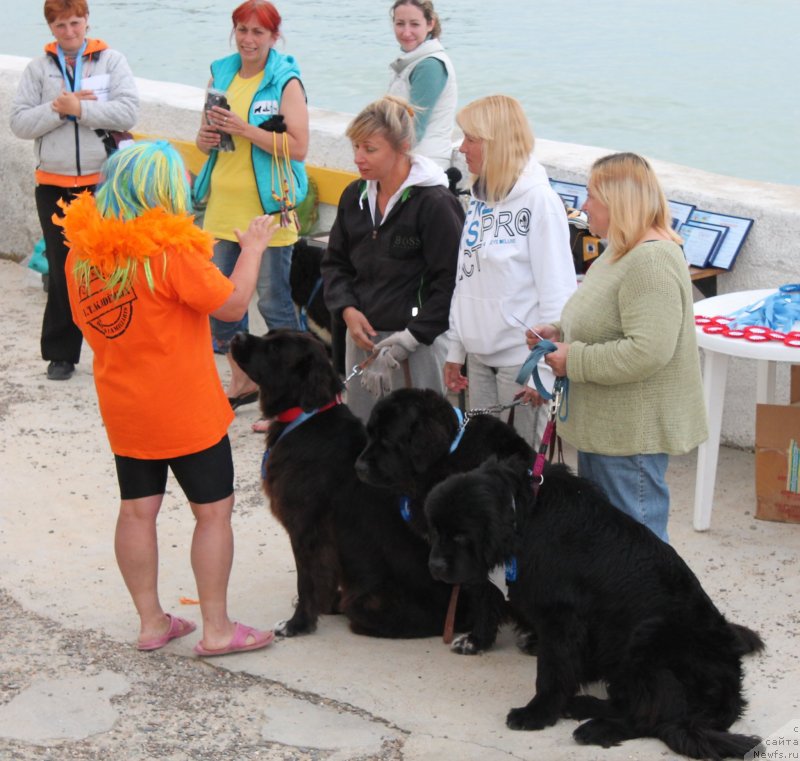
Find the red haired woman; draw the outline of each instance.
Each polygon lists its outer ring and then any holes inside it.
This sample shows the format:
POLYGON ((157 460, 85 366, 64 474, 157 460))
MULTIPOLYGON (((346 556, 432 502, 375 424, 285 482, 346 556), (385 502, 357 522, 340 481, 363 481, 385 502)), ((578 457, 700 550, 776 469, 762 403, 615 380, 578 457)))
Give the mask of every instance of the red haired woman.
MULTIPOLYGON (((225 92, 230 110, 215 105, 205 113, 195 142, 209 157, 194 185, 195 200, 208 200, 202 227, 217 238, 213 260, 226 276, 232 271, 240 252, 234 228, 245 228, 251 218, 266 213, 274 216, 282 223, 263 259, 257 285, 258 307, 269 329, 280 327, 299 328, 289 285, 292 247, 299 237, 293 209, 306 196, 307 180, 303 161, 307 153, 309 128, 305 93, 295 59, 273 49, 280 36, 281 17, 274 5, 266 0, 247 0, 235 9, 232 16, 236 52, 212 63, 210 86, 225 92), (222 135, 231 135, 234 151, 219 150, 222 135)), ((227 395, 233 407, 257 400, 256 387, 228 356, 232 373, 227 395)), ((219 351, 226 351, 231 338, 247 324, 212 321, 212 329, 219 351)))

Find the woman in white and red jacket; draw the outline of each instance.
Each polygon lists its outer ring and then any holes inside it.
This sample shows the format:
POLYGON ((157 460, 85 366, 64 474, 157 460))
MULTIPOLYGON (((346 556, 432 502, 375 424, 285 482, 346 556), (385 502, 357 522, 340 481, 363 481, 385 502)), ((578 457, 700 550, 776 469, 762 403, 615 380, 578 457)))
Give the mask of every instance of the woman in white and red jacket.
POLYGON ((125 57, 100 40, 87 38, 89 9, 86 0, 46 0, 43 14, 56 41, 46 44, 44 55, 31 61, 24 71, 11 108, 10 128, 18 138, 33 139, 36 162, 36 204, 45 242, 49 268, 48 291, 41 336, 41 356, 48 362, 47 377, 52 380, 66 380, 72 375, 80 357, 82 342, 81 332, 73 322, 69 306, 64 269, 67 253, 61 229, 51 222, 61 200, 68 201, 84 190, 92 191, 100 178, 100 170, 108 154, 104 140, 110 131, 120 132, 130 130, 137 120, 139 100, 134 79, 125 57))
POLYGON ((321 267, 326 305, 347 325, 345 358, 347 369, 377 353, 358 381, 348 385, 347 402, 356 415, 366 420, 378 396, 407 384, 400 366, 407 360, 412 386, 443 391, 442 375, 445 353, 444 341, 464 212, 448 188, 446 173, 431 160, 410 152, 414 134, 412 109, 404 99, 386 96, 365 108, 350 124, 346 134, 353 143, 355 162, 362 179, 351 182, 342 195, 321 267))
MULTIPOLYGON (((456 119, 465 136, 459 151, 464 154, 472 177, 471 198, 461 239, 456 282, 451 306, 445 383, 452 392, 469 387, 469 407, 482 408, 510 402, 522 388, 515 382, 519 370, 529 353, 525 340, 525 327, 559 318, 563 305, 576 288, 576 275, 570 250, 567 219, 563 203, 551 188, 545 170, 533 156, 534 136, 518 100, 497 94, 474 101, 461 110, 456 119), (466 359, 467 378, 460 372, 466 359)), ((515 409, 514 426, 525 439, 536 446, 547 421, 534 404, 515 409)))

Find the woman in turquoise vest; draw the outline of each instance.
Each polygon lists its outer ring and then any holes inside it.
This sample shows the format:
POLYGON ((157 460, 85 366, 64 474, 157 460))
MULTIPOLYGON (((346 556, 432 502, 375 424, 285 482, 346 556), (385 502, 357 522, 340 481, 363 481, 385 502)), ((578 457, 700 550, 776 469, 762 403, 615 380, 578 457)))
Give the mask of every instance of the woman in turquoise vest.
MULTIPOLYGON (((299 237, 294 209, 306 196, 307 180, 303 162, 307 152, 309 130, 306 98, 295 59, 272 48, 280 37, 281 18, 275 6, 263 0, 246 0, 232 13, 233 31, 237 52, 212 63, 210 87, 225 92, 229 110, 216 105, 206 108, 195 144, 209 156, 195 183, 194 196, 197 203, 207 202, 202 226, 218 239, 213 259, 225 276, 231 273, 240 252, 236 231, 246 229, 249 218, 265 213, 277 215, 281 224, 263 258, 257 284, 258 308, 269 329, 281 327, 299 328, 289 282, 292 247, 299 237), (233 142, 233 150, 225 150, 223 140, 233 142)), ((227 347, 235 332, 247 328, 246 320, 231 324, 212 319, 212 329, 218 350, 227 354, 232 376, 226 392, 233 408, 257 400, 256 385, 234 364, 227 347)))

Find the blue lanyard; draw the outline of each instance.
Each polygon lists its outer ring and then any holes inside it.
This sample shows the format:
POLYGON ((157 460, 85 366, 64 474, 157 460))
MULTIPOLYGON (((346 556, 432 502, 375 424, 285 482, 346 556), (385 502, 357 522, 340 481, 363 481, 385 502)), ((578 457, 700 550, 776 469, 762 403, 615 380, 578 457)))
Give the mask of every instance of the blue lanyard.
MULTIPOLYGON (((83 57, 88 41, 84 39, 83 43, 76 55, 73 80, 71 84, 68 75, 65 55, 60 45, 57 46, 57 53, 59 65, 65 82, 66 88, 73 93, 79 90, 81 84, 82 62, 83 57)), ((76 121, 75 116, 68 116, 68 120, 76 121)))
POLYGON ((752 325, 768 327, 773 330, 788 332, 792 330, 795 323, 800 321, 800 284, 786 284, 779 287, 776 292, 757 302, 742 308, 730 315, 734 318, 730 325, 736 327, 744 327, 752 325))

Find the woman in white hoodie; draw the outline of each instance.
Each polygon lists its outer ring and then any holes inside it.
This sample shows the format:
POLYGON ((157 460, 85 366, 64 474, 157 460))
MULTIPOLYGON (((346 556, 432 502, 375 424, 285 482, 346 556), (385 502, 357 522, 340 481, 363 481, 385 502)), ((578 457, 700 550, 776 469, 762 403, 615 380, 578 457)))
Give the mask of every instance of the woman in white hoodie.
MULTIPOLYGON (((469 388, 469 407, 479 408, 508 403, 523 389, 516 382, 517 373, 529 353, 525 340, 525 327, 542 322, 545 314, 557 320, 564 304, 576 288, 576 275, 570 250, 568 226, 563 203, 550 186, 546 171, 533 156, 534 136, 519 102, 508 96, 494 95, 471 102, 458 113, 457 122, 465 136, 459 151, 464 154, 472 181, 470 202, 461 238, 455 286, 451 305, 445 383, 451 392, 469 388), (461 374, 466 360, 467 376, 461 374)), ((529 442, 536 444, 545 426, 546 415, 539 415, 536 403, 515 409, 514 426, 529 442)), ((533 390, 528 395, 535 401, 541 401, 533 390)))

